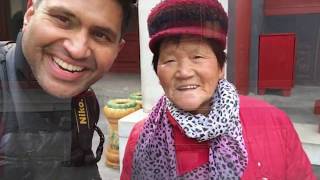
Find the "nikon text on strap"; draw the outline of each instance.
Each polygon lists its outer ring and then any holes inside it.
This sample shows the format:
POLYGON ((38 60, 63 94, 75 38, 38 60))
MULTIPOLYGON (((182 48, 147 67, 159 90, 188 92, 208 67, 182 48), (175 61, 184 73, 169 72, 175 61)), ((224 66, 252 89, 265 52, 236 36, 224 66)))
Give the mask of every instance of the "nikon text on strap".
POLYGON ((72 135, 71 158, 67 165, 72 166, 77 166, 93 164, 100 160, 103 150, 104 136, 101 130, 97 127, 97 123, 99 119, 100 110, 99 109, 99 105, 94 92, 90 89, 72 98, 71 107, 72 105, 72 110, 71 114, 72 120, 72 128, 73 130, 72 135), (100 142, 97 148, 96 153, 96 158, 91 150, 92 144, 92 139, 94 131, 96 131, 100 138, 100 142))

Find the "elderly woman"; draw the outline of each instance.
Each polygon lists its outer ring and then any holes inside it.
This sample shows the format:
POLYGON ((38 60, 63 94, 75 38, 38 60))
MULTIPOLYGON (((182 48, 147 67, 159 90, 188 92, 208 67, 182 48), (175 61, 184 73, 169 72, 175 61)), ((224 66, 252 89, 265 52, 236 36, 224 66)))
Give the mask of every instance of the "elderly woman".
POLYGON ((264 102, 247 97, 239 97, 234 86, 224 79, 224 66, 226 58, 224 51, 226 44, 226 38, 228 23, 228 18, 220 3, 216 0, 164 0, 153 9, 148 19, 148 26, 151 39, 149 43, 150 48, 154 55, 153 62, 154 69, 164 90, 165 94, 154 107, 147 119, 136 124, 132 131, 126 148, 121 179, 147 180, 178 179, 263 179, 290 180, 315 179, 309 161, 304 152, 297 135, 288 117, 280 110, 264 102))

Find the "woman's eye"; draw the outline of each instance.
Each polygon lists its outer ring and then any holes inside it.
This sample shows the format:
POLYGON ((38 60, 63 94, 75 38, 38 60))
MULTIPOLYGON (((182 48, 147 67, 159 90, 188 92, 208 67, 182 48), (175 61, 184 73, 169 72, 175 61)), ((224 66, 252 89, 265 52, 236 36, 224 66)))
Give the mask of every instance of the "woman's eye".
POLYGON ((203 58, 203 56, 197 55, 193 57, 195 58, 193 59, 198 59, 203 58))
POLYGON ((174 60, 167 60, 163 62, 165 62, 165 64, 175 62, 174 60))

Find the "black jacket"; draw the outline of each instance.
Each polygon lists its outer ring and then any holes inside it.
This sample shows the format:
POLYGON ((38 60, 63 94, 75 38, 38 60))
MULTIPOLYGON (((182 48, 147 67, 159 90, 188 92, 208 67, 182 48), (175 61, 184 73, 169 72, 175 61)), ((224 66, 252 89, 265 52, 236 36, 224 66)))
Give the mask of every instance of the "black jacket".
POLYGON ((1 112, 0 127, 0 179, 11 180, 71 180, 69 179, 92 180, 101 179, 96 164, 75 167, 67 163, 70 159, 71 155, 72 133, 71 106, 71 99, 59 99, 48 94, 41 89, 37 82, 33 77, 31 70, 24 57, 21 46, 21 33, 17 39, 17 43, 10 49, 6 55, 6 72, 0 72, 2 81, 1 85, 0 114, 1 112))

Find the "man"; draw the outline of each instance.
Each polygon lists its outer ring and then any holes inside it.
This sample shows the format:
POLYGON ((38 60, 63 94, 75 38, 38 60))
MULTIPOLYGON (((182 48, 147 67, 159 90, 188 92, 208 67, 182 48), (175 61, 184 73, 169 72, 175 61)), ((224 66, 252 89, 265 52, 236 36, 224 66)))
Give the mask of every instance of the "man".
MULTIPOLYGON (((91 85, 101 78, 110 67, 124 44, 122 34, 128 21, 130 9, 130 1, 124 0, 70 0, 66 1, 56 0, 33 0, 28 2, 28 8, 24 16, 24 24, 21 32, 17 38, 16 44, 10 43, 0 46, 2 54, 0 73, 1 81, 1 103, 0 136, 1 140, 0 149, 0 179, 18 180, 23 179, 38 180, 53 179, 57 180, 66 179, 101 179, 96 164, 99 157, 95 157, 91 150, 91 143, 93 131, 96 127, 95 122, 99 116, 99 107, 93 92, 88 90, 91 85)), ((97 152, 97 156, 101 154, 101 147, 97 152)))

